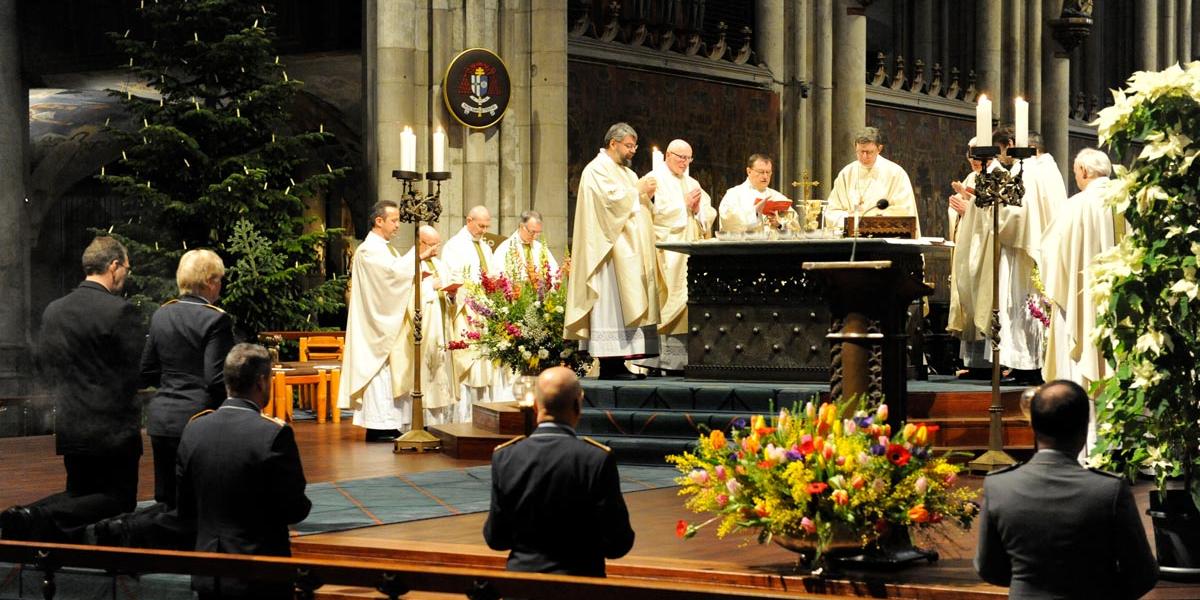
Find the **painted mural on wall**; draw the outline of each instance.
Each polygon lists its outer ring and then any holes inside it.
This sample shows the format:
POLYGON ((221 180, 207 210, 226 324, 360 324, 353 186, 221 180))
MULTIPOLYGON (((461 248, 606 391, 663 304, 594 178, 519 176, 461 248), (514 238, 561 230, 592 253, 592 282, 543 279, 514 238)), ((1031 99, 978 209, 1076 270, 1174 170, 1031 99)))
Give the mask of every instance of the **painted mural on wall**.
MULTIPOLYGON (((632 169, 640 175, 651 170, 650 150, 655 145, 662 151, 674 138, 684 138, 692 145, 695 159, 689 170, 717 204, 728 188, 745 181, 745 160, 751 153, 764 152, 778 157, 779 99, 767 90, 575 60, 570 60, 568 70, 569 213, 573 212, 580 174, 602 146, 604 133, 611 124, 622 120, 633 126, 639 134, 639 149, 633 160, 632 169)), ((779 190, 779 181, 771 185, 779 190)))

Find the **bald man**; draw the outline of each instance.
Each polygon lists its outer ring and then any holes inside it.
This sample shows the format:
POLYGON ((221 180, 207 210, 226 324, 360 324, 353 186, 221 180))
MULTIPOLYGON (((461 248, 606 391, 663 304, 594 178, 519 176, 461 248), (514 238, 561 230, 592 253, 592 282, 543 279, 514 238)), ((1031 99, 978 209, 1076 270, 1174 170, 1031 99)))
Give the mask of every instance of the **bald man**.
POLYGON ((484 538, 493 550, 511 550, 507 562, 507 570, 601 577, 605 576, 605 560, 623 557, 632 547, 635 538, 621 491, 616 463, 608 448, 586 437, 578 437, 575 431, 582 409, 583 391, 575 374, 565 367, 552 367, 538 376, 536 392, 538 426, 528 439, 520 437, 497 448, 492 457, 492 492, 490 512, 483 529, 484 538))
MULTIPOLYGON (((490 212, 485 206, 477 205, 468 211, 464 226, 443 245, 440 255, 447 269, 446 276, 453 282, 468 282, 481 283, 481 274, 491 274, 489 267, 493 257, 493 250, 483 236, 490 230, 492 219, 490 212)), ((498 369, 477 351, 471 348, 452 351, 460 397, 467 403, 501 401, 507 399, 497 391, 503 391, 498 369)), ((468 318, 473 316, 466 301, 468 289, 459 289, 456 294, 455 310, 450 338, 459 339, 463 331, 470 329, 468 318)), ((469 419, 469 413, 463 420, 469 419)))
MULTIPOLYGON (((658 183, 652 213, 652 218, 656 243, 697 241, 712 237, 712 225, 717 215, 710 197, 689 174, 689 167, 694 159, 693 150, 689 143, 681 139, 670 141, 661 165, 651 173, 658 183)), ((660 356, 647 359, 641 365, 681 375, 687 361, 686 337, 688 320, 687 309, 687 255, 658 249, 656 254, 658 267, 657 286, 661 318, 658 330, 660 341, 660 356)))

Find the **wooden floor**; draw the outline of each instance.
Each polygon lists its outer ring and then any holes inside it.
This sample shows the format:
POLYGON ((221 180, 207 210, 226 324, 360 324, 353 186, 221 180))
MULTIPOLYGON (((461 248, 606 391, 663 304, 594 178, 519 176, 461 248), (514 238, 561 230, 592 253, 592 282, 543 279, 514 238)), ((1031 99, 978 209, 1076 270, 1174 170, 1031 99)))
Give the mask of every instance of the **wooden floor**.
MULTIPOLYGON (((630 493, 626 497, 638 541, 627 557, 608 563, 611 577, 635 577, 696 582, 722 582, 762 589, 872 597, 940 599, 944 598, 993 599, 1006 597, 1006 590, 980 582, 970 563, 975 549, 975 532, 953 534, 937 541, 940 561, 889 573, 848 573, 833 579, 813 579, 797 568, 793 554, 773 545, 759 545, 741 538, 716 539, 710 526, 687 542, 674 537, 676 520, 695 518, 683 508, 674 488, 630 493)), ((354 557, 431 564, 464 565, 503 569, 504 554, 487 549, 481 537, 484 512, 296 538, 292 543, 296 555, 354 557)), ((294 425, 308 482, 316 483, 480 465, 482 461, 453 460, 440 454, 393 454, 391 444, 365 444, 360 430, 347 423, 319 425, 313 422, 298 422, 294 425)), ((31 501, 61 490, 66 479, 51 436, 0 439, 0 508, 31 501)), ((1161 599, 1200 598, 1200 586, 1163 582, 1146 598, 1161 599)), ((139 499, 151 498, 153 482, 148 442, 141 466, 139 499)), ((360 596, 355 591, 321 595, 327 598, 360 596)), ((1140 503, 1146 502, 1145 483, 1135 493, 1140 503)), ((980 478, 965 478, 975 486, 980 478)))

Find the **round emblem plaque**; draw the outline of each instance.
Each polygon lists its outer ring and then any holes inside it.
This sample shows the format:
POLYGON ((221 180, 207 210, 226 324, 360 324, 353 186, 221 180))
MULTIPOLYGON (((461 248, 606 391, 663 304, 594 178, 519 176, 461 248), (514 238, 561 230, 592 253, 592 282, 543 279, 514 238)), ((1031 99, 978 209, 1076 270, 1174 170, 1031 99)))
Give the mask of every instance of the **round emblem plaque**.
POLYGON ((490 50, 479 48, 471 48, 460 53, 450 62, 442 83, 444 101, 447 109, 462 125, 474 129, 487 128, 499 122, 507 109, 511 92, 511 86, 508 71, 502 60, 490 50))

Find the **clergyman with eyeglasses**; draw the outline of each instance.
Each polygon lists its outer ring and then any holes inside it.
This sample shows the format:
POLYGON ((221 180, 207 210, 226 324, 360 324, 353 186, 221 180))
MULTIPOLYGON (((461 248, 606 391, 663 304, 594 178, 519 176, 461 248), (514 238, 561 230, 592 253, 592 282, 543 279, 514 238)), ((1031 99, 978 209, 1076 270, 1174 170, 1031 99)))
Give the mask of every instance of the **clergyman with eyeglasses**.
POLYGON ((543 229, 542 214, 535 210, 526 210, 520 216, 520 223, 515 231, 509 238, 498 244, 491 260, 490 271, 494 273, 504 272, 510 279, 525 280, 532 271, 544 277, 546 272, 558 274, 558 263, 549 248, 540 239, 543 229))
POLYGON ((573 243, 563 338, 579 341, 581 347, 600 360, 600 377, 605 378, 634 378, 624 365, 625 360, 659 355, 657 327, 660 317, 656 280, 656 265, 651 200, 658 187, 653 174, 638 178, 629 166, 637 147, 637 133, 628 123, 617 123, 610 127, 604 138, 604 146, 582 172, 577 195, 573 229, 573 243))
POLYGON ((769 201, 788 201, 785 195, 769 187, 773 174, 773 160, 768 154, 754 153, 748 158, 746 164, 747 179, 741 184, 727 190, 719 206, 721 230, 729 232, 744 232, 757 229, 762 219, 764 205, 769 201))

